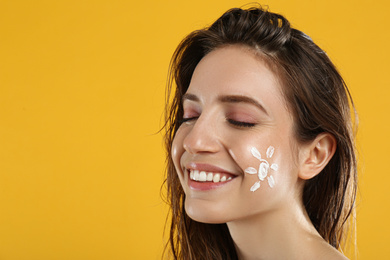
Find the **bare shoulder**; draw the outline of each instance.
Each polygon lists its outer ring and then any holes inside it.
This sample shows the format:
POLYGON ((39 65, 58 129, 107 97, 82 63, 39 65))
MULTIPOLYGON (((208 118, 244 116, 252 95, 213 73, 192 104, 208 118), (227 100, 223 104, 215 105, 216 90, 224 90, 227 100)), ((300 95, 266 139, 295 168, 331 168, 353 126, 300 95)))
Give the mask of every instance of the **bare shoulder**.
POLYGON ((348 260, 348 258, 321 238, 313 239, 306 249, 304 254, 302 255, 303 259, 307 259, 326 260, 348 260))
POLYGON ((327 252, 318 258, 319 259, 323 260, 327 259, 328 260, 349 260, 349 259, 336 249, 332 248, 334 250, 327 252))
POLYGON ((349 259, 345 256, 339 251, 324 241, 324 242, 319 245, 318 251, 316 259, 323 260, 347 260, 349 259))

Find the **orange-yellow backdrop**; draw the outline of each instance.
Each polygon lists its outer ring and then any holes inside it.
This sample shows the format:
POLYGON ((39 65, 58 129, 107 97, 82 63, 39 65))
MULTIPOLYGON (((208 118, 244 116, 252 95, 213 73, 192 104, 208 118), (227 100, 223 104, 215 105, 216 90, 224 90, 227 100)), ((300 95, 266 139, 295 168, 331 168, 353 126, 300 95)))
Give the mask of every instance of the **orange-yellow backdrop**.
MULTIPOLYGON (((249 1, 218 0, 180 1, 128 1, 110 0, 102 1, 0 0, 0 260, 89 259, 158 259, 162 251, 166 208, 160 197, 160 186, 163 180, 164 154, 161 135, 156 133, 161 125, 166 75, 170 56, 181 39, 190 31, 207 25, 229 8, 241 6, 249 1)), ((357 236, 359 259, 387 259, 390 254, 390 211, 388 206, 390 197, 389 134, 390 91, 389 62, 389 5, 387 1, 319 1, 266 0, 261 3, 286 16, 294 26, 304 31, 323 47, 334 61, 349 85, 360 115, 360 128, 358 139, 360 154, 360 195, 357 210, 357 236)))

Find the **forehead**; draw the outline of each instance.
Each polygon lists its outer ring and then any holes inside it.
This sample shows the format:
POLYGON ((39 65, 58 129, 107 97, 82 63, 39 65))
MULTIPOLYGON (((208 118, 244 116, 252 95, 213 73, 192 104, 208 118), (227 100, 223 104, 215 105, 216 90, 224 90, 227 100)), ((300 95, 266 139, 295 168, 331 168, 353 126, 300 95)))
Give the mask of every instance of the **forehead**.
POLYGON ((282 96, 281 87, 278 78, 269 68, 262 55, 256 55, 254 51, 238 45, 233 45, 220 48, 213 51, 206 55, 199 63, 195 69, 187 93, 194 94, 205 100, 219 95, 242 95, 251 97, 258 100, 263 103, 284 103, 282 96))

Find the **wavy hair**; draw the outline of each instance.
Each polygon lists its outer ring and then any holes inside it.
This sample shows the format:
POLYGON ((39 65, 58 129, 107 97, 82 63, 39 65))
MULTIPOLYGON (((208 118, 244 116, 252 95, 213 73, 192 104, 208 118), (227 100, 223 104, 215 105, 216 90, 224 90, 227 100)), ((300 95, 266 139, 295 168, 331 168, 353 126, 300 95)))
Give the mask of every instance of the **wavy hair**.
POLYGON ((248 47, 262 55, 278 77, 282 84, 283 93, 294 119, 294 134, 299 142, 308 142, 314 140, 318 134, 325 132, 332 134, 337 142, 336 152, 325 168, 314 178, 307 180, 303 189, 302 200, 312 223, 319 233, 329 244, 338 249, 346 235, 347 221, 353 211, 357 185, 357 174, 354 138, 353 117, 357 118, 352 99, 345 83, 326 53, 320 48, 304 33, 291 27, 287 19, 278 14, 270 12, 260 7, 253 7, 246 9, 235 8, 227 11, 209 27, 192 32, 179 44, 171 60, 167 92, 167 102, 165 118, 165 142, 167 154, 167 174, 165 183, 167 187, 167 201, 170 206, 170 237, 164 253, 170 252, 174 259, 237 259, 234 244, 226 224, 208 224, 195 221, 186 216, 184 205, 185 196, 171 158, 171 146, 183 116, 182 97, 188 89, 195 68, 201 59, 213 50, 229 45, 240 45, 248 47))

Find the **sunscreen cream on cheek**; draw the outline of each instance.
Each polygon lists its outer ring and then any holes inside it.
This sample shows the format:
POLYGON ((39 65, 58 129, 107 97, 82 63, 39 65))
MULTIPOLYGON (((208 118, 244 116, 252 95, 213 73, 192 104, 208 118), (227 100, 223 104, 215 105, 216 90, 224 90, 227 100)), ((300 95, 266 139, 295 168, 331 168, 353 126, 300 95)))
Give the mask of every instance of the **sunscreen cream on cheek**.
MULTIPOLYGON (((249 190, 253 192, 260 188, 260 184, 262 180, 263 182, 267 176, 268 183, 271 189, 275 186, 275 181, 272 175, 270 175, 270 170, 273 170, 275 173, 278 169, 278 165, 276 163, 270 164, 267 160, 262 158, 260 153, 256 147, 252 147, 251 149, 251 153, 253 157, 254 157, 260 161, 260 165, 259 166, 257 171, 257 169, 253 167, 249 167, 245 169, 245 173, 252 174, 257 174, 259 179, 259 181, 255 182, 253 186, 249 190)), ((267 147, 266 156, 267 159, 271 159, 276 149, 272 146, 267 147)))

